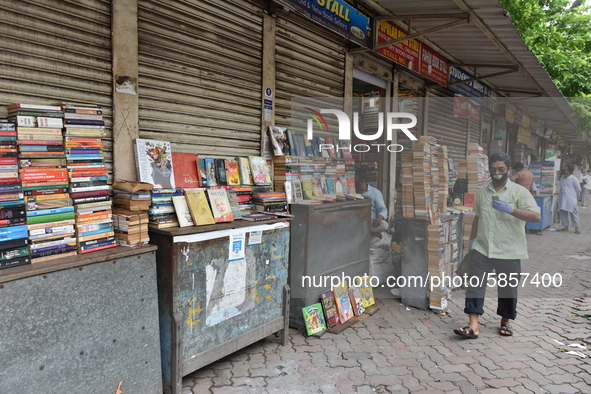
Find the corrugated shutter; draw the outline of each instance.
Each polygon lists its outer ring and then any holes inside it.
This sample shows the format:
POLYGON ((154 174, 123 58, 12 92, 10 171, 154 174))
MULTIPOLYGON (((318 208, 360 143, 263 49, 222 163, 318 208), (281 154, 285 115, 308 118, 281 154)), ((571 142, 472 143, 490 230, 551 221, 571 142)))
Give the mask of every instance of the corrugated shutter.
POLYGON ((468 128, 467 119, 463 117, 453 117, 454 101, 453 97, 454 96, 436 89, 429 91, 428 125, 427 123, 428 130, 427 134, 437 138, 438 143, 447 146, 449 156, 456 160, 466 160, 466 149, 468 137, 468 128))
POLYGON ((481 127, 480 120, 476 121, 478 120, 469 119, 468 121, 468 125, 470 132, 470 142, 476 143, 480 144, 480 139, 481 127))
MULTIPOLYGON (((291 97, 343 97, 345 88, 345 61, 346 43, 345 39, 314 23, 292 13, 279 12, 277 18, 276 55, 276 94, 275 125, 292 127, 291 110, 291 97)), ((329 129, 338 130, 335 116, 326 116, 329 125, 329 129)), ((304 118, 297 122, 296 132, 304 132, 306 126, 304 118)), ((310 105, 321 108, 327 103, 320 99, 316 101, 312 100, 310 105)))
POLYGON ((173 0, 167 2, 140 0, 138 8, 139 40, 139 117, 140 137, 151 139, 170 141, 174 151, 229 157, 260 154, 262 71, 262 10, 256 5, 245 1, 227 2, 196 0, 185 1, 173 0))
MULTIPOLYGON (((66 102, 93 104, 102 106, 107 130, 111 134, 112 120, 112 71, 111 30, 111 1, 89 0, 77 3, 54 0, 19 1, 0 0, 0 31, 2 56, 0 56, 0 101, 1 111, 7 111, 4 106, 11 103, 21 103, 45 105, 56 105, 66 102)), ((104 157, 110 173, 112 173, 112 136, 105 139, 104 157)), ((0 116, 7 115, 3 112, 0 116)))

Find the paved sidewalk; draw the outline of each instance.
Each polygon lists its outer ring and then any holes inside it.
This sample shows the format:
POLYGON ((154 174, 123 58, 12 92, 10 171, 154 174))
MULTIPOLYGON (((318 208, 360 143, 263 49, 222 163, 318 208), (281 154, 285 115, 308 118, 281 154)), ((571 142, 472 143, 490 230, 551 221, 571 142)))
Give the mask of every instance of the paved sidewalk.
POLYGON ((291 328, 289 346, 281 347, 273 336, 256 343, 198 371, 183 380, 183 393, 330 393, 445 393, 449 394, 476 393, 591 393, 591 349, 582 352, 590 356, 586 359, 560 351, 576 350, 568 344, 591 342, 591 294, 591 208, 581 208, 581 235, 547 230, 542 235, 528 234, 530 259, 523 261, 522 272, 561 273, 564 280, 559 292, 547 293, 540 291, 540 298, 549 293, 553 298, 519 299, 518 316, 513 325, 516 331, 514 337, 502 337, 498 334, 499 318, 495 313, 496 299, 487 299, 478 340, 464 340, 454 334, 453 329, 466 325, 468 319, 463 312, 464 290, 454 290, 450 305, 451 313, 445 316, 400 305, 400 299, 381 299, 376 301, 381 309, 374 315, 338 335, 326 334, 320 338, 306 338, 291 328))

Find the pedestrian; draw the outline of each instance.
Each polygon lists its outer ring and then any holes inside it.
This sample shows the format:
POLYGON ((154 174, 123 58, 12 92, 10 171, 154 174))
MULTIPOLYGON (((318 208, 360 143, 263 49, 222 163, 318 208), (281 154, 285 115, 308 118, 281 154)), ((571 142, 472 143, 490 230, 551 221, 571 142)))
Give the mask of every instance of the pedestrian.
POLYGON ((560 180, 560 193, 559 208, 561 223, 563 227, 557 231, 569 231, 569 212, 572 225, 575 227, 575 234, 580 234, 579 228, 578 199, 581 189, 579 181, 576 177, 572 175, 574 169, 573 165, 568 165, 565 169, 563 175, 560 180))
POLYGON ((513 176, 511 176, 510 180, 524 187, 532 193, 532 195, 535 195, 535 189, 534 174, 524 168, 523 162, 518 162, 514 164, 513 168, 515 172, 513 176))
POLYGON ((521 271, 521 259, 528 259, 524 222, 540 222, 540 209, 531 193, 523 187, 507 179, 510 166, 510 157, 503 153, 493 153, 489 159, 489 169, 492 179, 489 184, 479 189, 473 209, 475 216, 469 240, 474 250, 469 272, 469 285, 466 295, 464 312, 469 316, 469 325, 453 331, 463 338, 479 338, 479 316, 483 314, 484 299, 490 275, 494 269, 497 279, 506 276, 506 280, 502 286, 501 281, 497 281, 498 299, 497 314, 501 316, 499 334, 503 336, 513 336, 513 329, 509 323, 516 317, 518 288, 521 271), (472 279, 478 279, 477 285, 472 279))
POLYGON ((587 201, 591 192, 591 176, 588 171, 583 171, 583 175, 582 180, 583 185, 581 193, 581 203, 582 207, 586 207, 587 205, 587 201))

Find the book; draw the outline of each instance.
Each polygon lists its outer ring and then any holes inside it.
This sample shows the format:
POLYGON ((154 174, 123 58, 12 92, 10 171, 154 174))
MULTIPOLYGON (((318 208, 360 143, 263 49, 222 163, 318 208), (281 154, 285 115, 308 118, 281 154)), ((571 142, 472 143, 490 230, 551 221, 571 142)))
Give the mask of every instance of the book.
POLYGON ((226 177, 227 185, 240 185, 240 177, 239 172, 238 163, 236 160, 226 159, 225 162, 226 177))
POLYGON ((269 126, 269 139, 272 145, 274 155, 279 156, 290 155, 290 149, 287 136, 287 128, 274 126, 269 126))
POLYGON ((249 161, 250 167, 255 185, 272 185, 272 179, 270 170, 268 165, 266 161, 263 157, 257 156, 249 156, 249 161))
POLYGON ((174 165, 174 171, 175 187, 183 188, 188 187, 200 187, 200 177, 198 173, 198 155, 190 153, 180 153, 172 152, 172 158, 174 165))
POLYGON ((20 257, 7 260, 0 261, 0 269, 9 268, 32 263, 31 262, 31 258, 27 256, 22 256, 24 257, 20 257))
POLYGON ((191 213, 189 210, 185 196, 173 196, 172 199, 180 227, 194 226, 194 223, 192 219, 191 213))
POLYGON ((343 283, 337 286, 334 286, 332 290, 335 298, 335 302, 339 316, 340 323, 343 323, 350 319, 354 315, 352 307, 348 293, 347 285, 343 283))
POLYGON ((21 247, 10 249, 0 250, 0 261, 4 261, 17 258, 24 257, 29 255, 29 250, 28 246, 21 246, 21 247))
POLYGON ((159 188, 175 188, 174 170, 171 147, 170 142, 144 139, 134 139, 134 150, 139 181, 150 183, 159 188))
POLYGON ((253 183, 252 175, 251 173, 249 161, 247 157, 236 157, 236 160, 238 163, 240 179, 240 184, 245 185, 252 185, 253 183))
POLYGON ((292 133, 295 147, 295 154, 298 156, 307 156, 306 147, 304 139, 304 135, 296 133, 292 133))
POLYGON ((33 224, 53 222, 57 222, 65 220, 74 219, 75 217, 75 212, 63 212, 65 213, 60 213, 36 216, 27 217, 27 224, 29 225, 33 224))
POLYGON ((234 190, 227 190, 227 195, 234 219, 235 220, 243 219, 242 218, 242 214, 240 210, 240 207, 237 196, 237 192, 234 190))
POLYGON ((326 324, 329 329, 334 327, 340 323, 335 303, 333 292, 330 290, 321 293, 322 306, 324 311, 325 319, 326 324))
POLYGON ((208 186, 207 173, 207 169, 205 159, 201 158, 197 160, 198 170, 198 171, 200 178, 200 186, 205 187, 203 186, 208 186))
POLYGON ((215 163, 215 159, 213 158, 205 158, 205 164, 207 175, 207 181, 205 185, 206 186, 217 186, 217 177, 215 163))
POLYGON ((210 204, 215 222, 217 223, 224 222, 230 222, 234 220, 231 208, 228 199, 227 194, 225 189, 208 189, 207 194, 210 204))
POLYGON ((322 311, 322 307, 320 303, 317 303, 312 305, 302 308, 302 311, 307 332, 308 336, 319 334, 325 331, 327 327, 325 323, 324 318, 322 311))
POLYGON ((277 215, 269 213, 252 213, 248 214, 244 214, 242 215, 242 219, 248 221, 261 221, 268 220, 277 219, 277 215))
POLYGON ((302 135, 303 139, 304 137, 305 152, 305 156, 311 157, 314 156, 314 151, 312 145, 312 141, 306 138, 306 136, 302 135))
POLYGON ((215 171, 216 171, 217 185, 227 185, 227 177, 225 167, 225 160, 223 159, 214 159, 215 171))
POLYGON ((184 190, 185 195, 187 204, 193 220, 194 225, 203 225, 214 224, 215 222, 214 218, 208 204, 207 198, 204 190, 184 190))
POLYGON ((365 310, 365 308, 362 301, 360 293, 358 288, 354 286, 351 286, 348 290, 350 302, 355 316, 358 316, 362 314, 365 310))
POLYGON ((375 304, 375 301, 372 287, 369 283, 368 278, 366 275, 363 279, 363 283, 360 285, 359 289, 362 302, 364 307, 367 308, 370 306, 375 304))

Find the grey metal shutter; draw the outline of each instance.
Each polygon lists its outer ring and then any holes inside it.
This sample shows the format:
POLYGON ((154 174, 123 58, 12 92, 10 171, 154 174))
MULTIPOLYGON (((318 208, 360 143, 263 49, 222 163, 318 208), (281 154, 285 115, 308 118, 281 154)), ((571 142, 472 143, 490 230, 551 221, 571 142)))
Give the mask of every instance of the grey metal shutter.
MULTIPOLYGON (((468 119, 468 125, 470 132, 470 142, 476 143, 480 144, 481 124, 480 120, 478 120, 468 119)), ((482 112, 482 107, 481 110, 482 112)))
MULTIPOLYGON (((331 32, 323 27, 305 19, 294 13, 287 14, 280 10, 277 17, 276 56, 276 94, 275 125, 291 127, 291 97, 343 97, 345 88, 345 63, 346 43, 345 39, 331 32)), ((337 130, 335 117, 330 115, 327 119, 330 130, 337 130)), ((306 129, 303 117, 296 130, 301 133, 306 129)), ((320 100, 311 102, 320 109, 327 102, 320 100)))
MULTIPOLYGON (((89 0, 77 3, 53 0, 17 1, 12 0, 0 0, 0 35, 2 56, 0 56, 0 111, 6 111, 4 106, 11 103, 20 103, 46 105, 58 105, 65 102, 102 105, 107 132, 111 133, 112 123, 112 62, 111 39, 111 1, 89 0)), ((105 139, 104 155, 108 170, 112 175, 112 136, 105 139)), ((6 112, 1 112, 0 116, 5 116, 6 112)))
POLYGON ((466 151, 468 136, 468 123, 466 117, 453 117, 454 101, 453 95, 433 88, 429 93, 428 98, 429 102, 428 117, 428 135, 436 137, 438 143, 447 146, 449 156, 456 160, 466 160, 466 151))
POLYGON ((139 0, 138 9, 139 43, 139 125, 141 138, 171 141, 173 151, 228 157, 260 154, 262 74, 262 10, 256 5, 245 1, 227 2, 196 0, 181 0, 161 1, 139 0))

